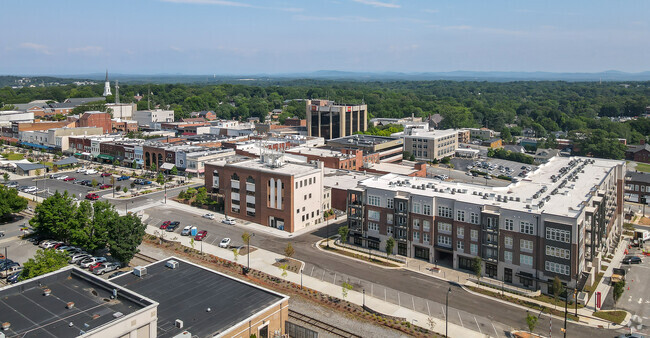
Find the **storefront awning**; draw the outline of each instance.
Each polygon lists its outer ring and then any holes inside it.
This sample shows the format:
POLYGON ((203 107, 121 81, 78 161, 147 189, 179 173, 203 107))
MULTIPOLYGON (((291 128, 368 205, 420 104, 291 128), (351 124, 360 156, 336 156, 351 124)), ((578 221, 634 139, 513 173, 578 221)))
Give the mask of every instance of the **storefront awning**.
POLYGON ((159 167, 163 170, 171 170, 175 165, 172 163, 163 163, 161 167, 159 167))
POLYGON ((101 154, 96 157, 98 158, 108 160, 114 160, 114 156, 103 154, 101 154))

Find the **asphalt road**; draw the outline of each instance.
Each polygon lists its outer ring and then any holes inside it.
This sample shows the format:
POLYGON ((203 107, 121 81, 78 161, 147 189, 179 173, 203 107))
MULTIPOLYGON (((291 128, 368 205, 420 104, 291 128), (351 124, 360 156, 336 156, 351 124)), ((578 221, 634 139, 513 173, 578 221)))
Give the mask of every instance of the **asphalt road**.
MULTIPOLYGON (((264 233, 258 232, 252 240, 252 245, 282 254, 287 243, 291 242, 295 250, 294 258, 306 262, 304 273, 339 285, 344 282, 351 282, 356 290, 365 289, 366 294, 385 299, 391 302, 444 319, 443 307, 447 290, 451 287, 452 291, 449 301, 450 310, 449 321, 491 335, 505 336, 504 332, 511 328, 522 329, 526 327, 524 310, 492 300, 470 294, 453 284, 408 270, 388 270, 335 255, 328 254, 316 248, 314 243, 326 237, 327 230, 323 228, 291 239, 277 238, 264 233)), ((241 234, 245 231, 241 227, 222 224, 219 219, 211 220, 183 211, 160 206, 146 210, 150 217, 146 222, 157 227, 167 220, 180 220, 182 225, 174 232, 178 237, 183 226, 196 225, 198 229, 209 231, 204 243, 218 244, 223 237, 231 237, 233 247, 242 245, 241 234)), ((610 331, 569 324, 568 331, 571 337, 611 337, 616 335, 615 331, 610 331)), ((548 316, 542 315, 535 331, 548 336, 549 327, 548 316)), ((562 335, 560 331, 561 321, 553 320, 553 335, 558 337, 562 335)), ((330 224, 330 234, 337 233, 338 224, 330 224)))

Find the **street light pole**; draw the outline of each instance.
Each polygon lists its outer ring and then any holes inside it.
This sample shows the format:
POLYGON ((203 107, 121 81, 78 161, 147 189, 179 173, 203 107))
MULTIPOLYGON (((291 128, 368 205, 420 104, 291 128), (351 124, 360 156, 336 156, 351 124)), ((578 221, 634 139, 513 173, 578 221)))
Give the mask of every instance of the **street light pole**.
POLYGON ((329 233, 329 217, 326 222, 327 222, 326 225, 326 239, 328 249, 329 247, 329 236, 330 238, 329 233))
POLYGON ((363 289, 363 300, 362 305, 363 303, 363 307, 365 310, 365 289, 363 289))
POLYGON ((249 272, 250 268, 250 243, 251 239, 256 235, 253 233, 252 232, 249 238, 248 237, 247 246, 247 269, 249 272))
POLYGON ((564 337, 566 338, 567 319, 567 315, 568 313, 567 309, 568 305, 568 291, 569 290, 565 289, 565 308, 564 325, 564 337))
POLYGON ((449 295, 451 292, 451 288, 449 287, 448 291, 446 294, 446 300, 445 319, 445 336, 448 337, 448 317, 449 313, 448 308, 448 301, 449 295))

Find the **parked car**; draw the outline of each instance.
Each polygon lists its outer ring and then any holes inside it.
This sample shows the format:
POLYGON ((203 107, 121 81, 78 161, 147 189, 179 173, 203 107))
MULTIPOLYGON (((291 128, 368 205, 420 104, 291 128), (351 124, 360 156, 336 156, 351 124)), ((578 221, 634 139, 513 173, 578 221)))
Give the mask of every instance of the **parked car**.
POLYGON ((627 264, 638 264, 642 263, 642 259, 638 256, 626 256, 622 261, 622 263, 627 264))
POLYGON ((35 186, 30 186, 26 188, 23 191, 26 193, 32 193, 38 191, 38 188, 35 186))
POLYGON ((84 168, 79 168, 75 171, 78 173, 85 173, 86 171, 86 169, 84 168))
POLYGON ((182 229, 181 234, 183 236, 188 236, 190 234, 191 228, 190 226, 186 226, 182 229))
POLYGON ((7 283, 12 284, 17 283, 18 281, 19 276, 20 276, 22 271, 18 271, 10 275, 6 278, 7 283))
POLYGON ((204 218, 213 220, 215 218, 214 214, 210 213, 206 213, 208 214, 204 214, 202 217, 204 218))
POLYGON ((107 172, 104 172, 99 176, 104 177, 108 177, 112 176, 112 174, 107 172))
POLYGON ((73 255, 69 261, 69 263, 74 264, 78 263, 78 262, 86 259, 92 257, 88 254, 84 254, 79 254, 73 255))
POLYGON ((115 272, 108 276, 109 279, 112 278, 120 276, 124 274, 126 274, 130 272, 128 271, 119 271, 115 272))
POLYGON ((119 263, 115 263, 106 262, 102 263, 101 263, 99 267, 96 267, 93 271, 94 274, 99 275, 118 269, 120 267, 119 263))
POLYGON ((51 179, 56 179, 60 176, 62 175, 60 174, 50 174, 49 177, 51 179))
POLYGON ((140 185, 148 185, 152 184, 152 182, 148 180, 140 179, 136 179, 134 183, 140 185))
POLYGON ((81 180, 83 181, 78 181, 78 184, 86 186, 91 186, 91 184, 92 184, 90 180, 81 180))
POLYGON ((77 179, 73 177, 67 177, 63 180, 67 182, 69 181, 73 181, 77 179))
POLYGON ((69 177, 66 175, 62 175, 55 178, 58 180, 64 180, 69 177))
POLYGON ((180 223, 178 222, 172 222, 170 225, 169 224, 165 230, 168 232, 172 232, 178 227, 180 223))
POLYGON ((15 267, 19 267, 21 265, 17 262, 11 261, 6 261, 6 262, 0 265, 0 272, 2 272, 10 270, 15 267))
POLYGON ((119 177, 118 176, 117 181, 122 181, 131 179, 130 178, 130 176, 123 175, 119 177))
POLYGON ((6 184, 6 187, 11 188, 17 188, 19 186, 18 182, 13 181, 15 182, 10 182, 6 184))
POLYGON ((89 271, 92 272, 97 268, 103 264, 103 262, 96 262, 98 263, 91 264, 88 268, 89 271))
POLYGON ((54 241, 50 241, 48 242, 47 242, 40 246, 43 247, 41 248, 48 249, 55 248, 55 246, 59 245, 59 246, 63 243, 61 242, 54 241))
POLYGON ((166 229, 171 223, 171 221, 166 221, 162 223, 160 227, 160 229, 166 229))
POLYGON ((84 268, 87 268, 97 263, 106 262, 106 258, 104 257, 91 257, 83 260, 79 263, 80 266, 84 268))
POLYGON ((228 248, 231 242, 231 239, 229 238, 225 238, 220 242, 219 247, 224 248, 228 248))
POLYGON ((87 171, 86 169, 85 175, 89 175, 96 174, 97 172, 96 170, 92 169, 88 169, 87 171))
POLYGON ((194 239, 196 240, 194 241, 200 241, 206 237, 207 236, 207 232, 206 230, 202 230, 198 232, 194 239))
POLYGON ((223 219, 222 223, 230 225, 235 225, 236 223, 235 219, 231 217, 227 216, 223 219))
POLYGON ((90 193, 86 195, 85 198, 89 200, 95 200, 99 199, 99 195, 98 195, 95 193, 90 193))
POLYGON ((99 189, 108 189, 112 187, 112 185, 110 184, 103 184, 99 186, 99 189))

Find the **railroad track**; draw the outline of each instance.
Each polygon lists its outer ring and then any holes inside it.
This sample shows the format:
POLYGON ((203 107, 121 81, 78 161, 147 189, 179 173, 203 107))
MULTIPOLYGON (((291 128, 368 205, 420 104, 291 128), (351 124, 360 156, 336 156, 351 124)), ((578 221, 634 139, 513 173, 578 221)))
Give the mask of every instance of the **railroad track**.
POLYGON ((325 331, 333 335, 340 337, 357 337, 361 338, 362 336, 358 335, 342 329, 332 326, 326 323, 312 317, 296 312, 292 310, 289 310, 289 318, 305 323, 325 331))
POLYGON ((136 253, 133 257, 144 261, 148 263, 153 263, 159 261, 151 257, 140 253, 136 253))

